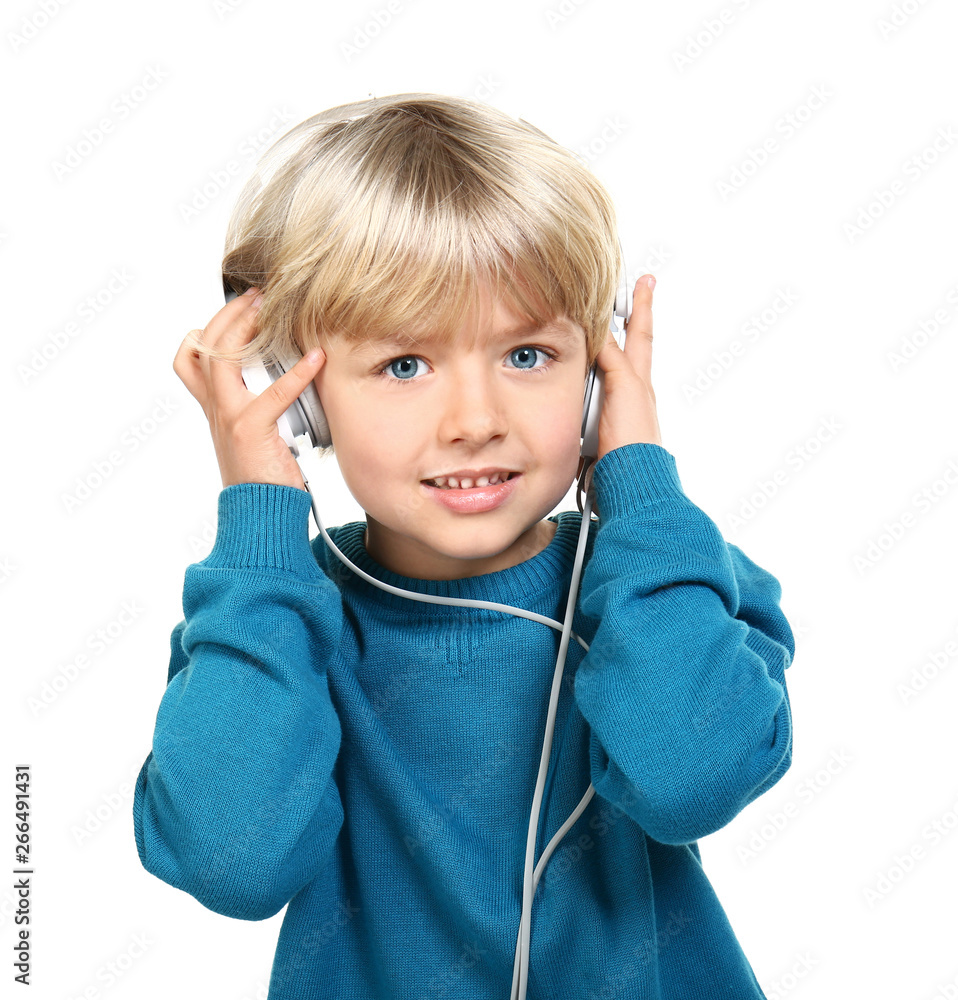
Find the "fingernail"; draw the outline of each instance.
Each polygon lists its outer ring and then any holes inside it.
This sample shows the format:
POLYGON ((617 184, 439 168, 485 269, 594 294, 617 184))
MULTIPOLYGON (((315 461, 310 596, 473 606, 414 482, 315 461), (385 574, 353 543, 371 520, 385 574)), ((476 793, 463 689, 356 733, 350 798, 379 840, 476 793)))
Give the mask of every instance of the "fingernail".
POLYGON ((647 279, 647 284, 650 290, 653 291, 656 283, 656 278, 650 275, 647 279))
POLYGON ((317 348, 309 351, 305 357, 306 361, 310 364, 314 363, 320 358, 320 352, 317 348))
POLYGON ((263 297, 261 293, 253 300, 252 306, 258 309, 261 305, 263 301, 263 297))
POLYGON ((257 292, 257 288, 255 286, 251 286, 245 291, 244 291, 243 295, 247 296, 255 294, 257 292))

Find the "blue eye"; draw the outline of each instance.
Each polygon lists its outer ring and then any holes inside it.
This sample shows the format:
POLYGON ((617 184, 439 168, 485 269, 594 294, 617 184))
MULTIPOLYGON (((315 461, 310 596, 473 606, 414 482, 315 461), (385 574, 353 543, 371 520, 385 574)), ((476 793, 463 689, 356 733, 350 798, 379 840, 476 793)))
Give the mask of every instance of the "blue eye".
POLYGON ((513 366, 520 369, 532 369, 550 359, 542 350, 532 347, 520 347, 510 352, 509 358, 513 366), (541 355, 542 361, 538 360, 541 355))
MULTIPOLYGON (((379 374, 387 380, 410 382, 429 372, 429 366, 422 358, 412 355, 407 355, 392 360, 379 369, 379 374)), ((507 366, 520 370, 545 372, 555 359, 555 355, 546 349, 529 346, 523 346, 509 352, 507 366)))
POLYGON ((398 380, 409 380, 419 374, 419 367, 422 363, 420 359, 414 356, 406 356, 395 360, 389 363, 383 370, 384 375, 388 373, 398 380))

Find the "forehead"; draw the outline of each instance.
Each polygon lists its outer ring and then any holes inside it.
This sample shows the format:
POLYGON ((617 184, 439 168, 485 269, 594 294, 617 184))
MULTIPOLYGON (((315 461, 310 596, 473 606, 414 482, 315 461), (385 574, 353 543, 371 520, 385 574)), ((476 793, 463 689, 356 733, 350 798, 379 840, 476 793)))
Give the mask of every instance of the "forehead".
POLYGON ((413 351, 418 349, 442 347, 466 350, 483 345, 493 347, 526 339, 547 339, 571 352, 580 347, 585 351, 586 345, 584 331, 576 324, 563 316, 541 324, 534 321, 514 320, 474 325, 464 323, 458 331, 452 334, 429 330, 407 332, 399 331, 372 338, 361 339, 352 343, 348 349, 350 354, 390 351, 413 351))

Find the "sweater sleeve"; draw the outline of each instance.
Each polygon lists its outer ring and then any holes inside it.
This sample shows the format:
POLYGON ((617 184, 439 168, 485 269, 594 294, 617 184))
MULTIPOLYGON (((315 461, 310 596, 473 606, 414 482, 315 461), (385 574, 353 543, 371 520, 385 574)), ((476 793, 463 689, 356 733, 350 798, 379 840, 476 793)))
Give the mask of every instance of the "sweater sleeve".
POLYGON ((340 594, 316 562, 308 542, 309 494, 286 486, 243 484, 226 488, 219 495, 217 537, 209 557, 187 568, 183 596, 184 620, 173 629, 168 683, 157 714, 152 749, 138 776, 133 805, 137 850, 145 868, 167 883, 188 892, 211 910, 236 918, 264 919, 278 912, 325 864, 343 821, 342 804, 332 774, 341 743, 341 725, 329 695, 327 665, 338 653, 343 619, 340 594))
POLYGON ((784 672, 794 654, 793 634, 779 606, 781 591, 777 579, 748 559, 738 547, 725 542, 716 524, 684 495, 671 453, 657 444, 635 444, 613 450, 595 466, 593 478, 601 517, 591 558, 582 579, 581 611, 599 623, 589 651, 576 671, 575 701, 590 727, 590 771, 596 793, 622 807, 654 840, 669 844, 691 843, 723 826, 786 773, 791 761, 791 717, 784 672))

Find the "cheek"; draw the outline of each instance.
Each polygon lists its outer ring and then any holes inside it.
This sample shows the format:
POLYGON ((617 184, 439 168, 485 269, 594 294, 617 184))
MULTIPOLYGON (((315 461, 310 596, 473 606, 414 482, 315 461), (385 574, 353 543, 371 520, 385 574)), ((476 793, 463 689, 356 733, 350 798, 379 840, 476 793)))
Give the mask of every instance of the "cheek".
POLYGON ((380 405, 349 385, 349 378, 332 371, 323 370, 315 382, 319 393, 333 440, 337 459, 343 471, 351 470, 361 478, 363 471, 379 465, 402 440, 394 423, 380 405))
POLYGON ((343 475, 353 482, 382 486, 416 466, 417 444, 420 432, 409 419, 398 419, 394 413, 385 412, 364 400, 344 411, 340 409, 329 419, 337 456, 343 475))
POLYGON ((583 411, 581 392, 577 386, 573 388, 552 400, 544 400, 536 407, 534 419, 542 429, 552 439, 567 444, 574 438, 577 447, 580 439, 583 411))
POLYGON ((549 468, 557 479, 570 480, 575 476, 579 461, 581 441, 581 408, 566 405, 539 408, 528 430, 531 450, 536 453, 540 464, 549 468))

